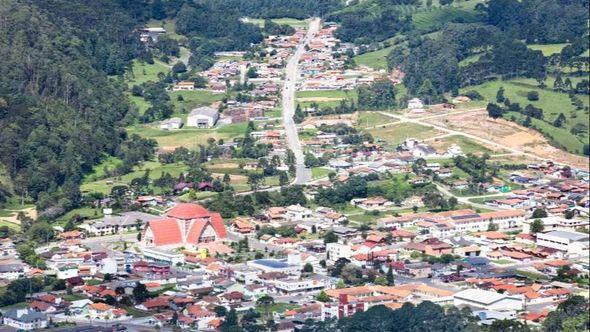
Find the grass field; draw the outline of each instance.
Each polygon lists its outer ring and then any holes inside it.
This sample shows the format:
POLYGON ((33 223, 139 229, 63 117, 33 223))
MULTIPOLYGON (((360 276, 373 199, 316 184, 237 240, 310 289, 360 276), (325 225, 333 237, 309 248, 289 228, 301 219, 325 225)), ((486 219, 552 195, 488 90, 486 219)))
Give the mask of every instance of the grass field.
POLYGON ((155 20, 151 19, 147 24, 147 27, 162 27, 167 30, 166 31, 166 36, 177 40, 178 40, 184 37, 176 33, 175 28, 175 21, 173 20, 155 20))
POLYGON ((459 66, 462 67, 466 66, 472 63, 476 62, 480 59, 481 55, 482 54, 476 54, 468 57, 459 62, 459 66))
MULTIPOLYGON (((292 18, 277 18, 270 20, 275 23, 283 25, 287 25, 291 26, 295 28, 305 28, 309 25, 307 20, 300 20, 292 18)), ((249 18, 245 18, 245 22, 254 24, 259 26, 262 27, 264 26, 264 19, 249 18)))
MULTIPOLYGON (((87 207, 75 209, 68 212, 64 215, 60 217, 56 220, 56 223, 62 226, 66 224, 72 218, 77 215, 83 218, 91 219, 95 219, 100 218, 103 216, 101 209, 95 209, 87 207)), ((107 193, 106 191, 102 193, 107 193)))
POLYGON ((247 123, 226 125, 220 128, 210 129, 185 128, 178 130, 167 131, 152 127, 135 125, 127 128, 127 132, 131 134, 135 133, 143 137, 155 139, 158 143, 158 147, 167 147, 172 148, 182 146, 191 149, 197 149, 200 144, 207 144, 207 138, 213 138, 217 140, 222 139, 227 141, 237 137, 242 137, 246 131, 247 123))
POLYGON ((357 102, 357 94, 356 90, 327 90, 323 91, 296 91, 296 102, 303 107, 308 107, 314 102, 321 106, 326 107, 334 107, 340 104, 342 100, 350 100, 357 102))
POLYGON ((387 47, 373 52, 369 52, 353 57, 353 59, 357 65, 365 65, 377 69, 388 69, 387 62, 387 57, 393 47, 387 47))
MULTIPOLYGON (((583 144, 588 140, 589 119, 587 114, 582 110, 575 110, 567 94, 554 91, 549 87, 545 88, 539 88, 533 79, 520 78, 506 81, 491 81, 480 85, 467 87, 460 91, 476 90, 483 96, 486 101, 491 101, 495 102, 496 94, 500 87, 504 87, 505 92, 504 94, 510 101, 519 103, 522 108, 529 104, 539 108, 543 109, 544 121, 531 119, 536 128, 545 135, 550 135, 558 145, 565 147, 568 151, 576 153, 581 153, 583 144), (564 113, 567 120, 565 128, 558 128, 551 126, 560 113, 564 113), (586 127, 585 136, 576 136, 570 133, 571 128, 577 124, 586 127), (539 95, 539 101, 529 101, 526 94, 530 91, 537 91, 539 95)), ((585 106, 589 106, 588 96, 579 95, 578 97, 583 101, 585 106)), ((505 115, 507 119, 515 118, 519 119, 522 115, 514 113, 505 115)), ((547 85, 552 86, 554 79, 552 76, 547 79, 547 85)))
POLYGON ((167 74, 170 70, 170 66, 158 60, 155 60, 154 64, 148 64, 144 62, 140 62, 139 60, 134 60, 133 63, 131 72, 125 75, 128 83, 138 85, 145 82, 150 81, 154 82, 158 81, 158 73, 163 72, 161 73, 167 74))
POLYGON ((437 7, 430 10, 419 11, 413 14, 412 18, 414 26, 418 29, 424 31, 429 31, 435 28, 437 28, 447 23, 459 22, 466 23, 472 23, 477 22, 481 19, 473 10, 451 7, 437 7))
POLYGON ((382 125, 387 123, 391 123, 396 121, 395 119, 382 114, 377 112, 363 111, 365 112, 359 112, 359 116, 358 125, 362 128, 375 127, 373 126, 382 125))
POLYGON ((311 169, 312 173, 312 177, 313 179, 317 179, 327 177, 331 170, 323 167, 315 167, 311 169))
POLYGON ((202 106, 207 106, 215 102, 220 101, 225 97, 225 94, 214 93, 210 91, 202 90, 196 90, 194 91, 182 91, 170 92, 169 95, 173 103, 175 112, 173 116, 182 116, 184 121, 186 120, 185 116, 194 108, 202 106), (182 101, 177 98, 182 95, 182 101))
POLYGON ((410 123, 403 123, 399 124, 378 128, 364 130, 369 133, 377 140, 383 141, 389 144, 392 149, 408 138, 425 139, 440 134, 440 132, 431 127, 424 126, 410 123))
POLYGON ((490 154, 494 152, 490 149, 470 139, 463 136, 457 136, 452 136, 444 138, 440 140, 443 144, 443 147, 446 148, 450 147, 452 144, 456 144, 461 147, 463 153, 468 154, 470 153, 475 154, 481 154, 486 153, 490 154))
POLYGON ((528 45, 529 48, 533 50, 541 50, 544 56, 549 56, 553 54, 560 53, 563 48, 569 44, 565 43, 561 43, 559 44, 534 44, 528 45))
POLYGON ((174 177, 178 177, 180 173, 187 170, 188 166, 181 164, 162 164, 156 161, 150 161, 144 163, 141 165, 134 168, 133 172, 129 173, 117 178, 109 178, 93 181, 85 180, 81 187, 81 192, 95 192, 110 193, 112 187, 116 185, 126 185, 134 178, 143 176, 146 170, 150 170, 149 179, 155 179, 160 177, 162 172, 169 173, 174 177), (107 181, 112 181, 112 184, 108 184, 107 181))

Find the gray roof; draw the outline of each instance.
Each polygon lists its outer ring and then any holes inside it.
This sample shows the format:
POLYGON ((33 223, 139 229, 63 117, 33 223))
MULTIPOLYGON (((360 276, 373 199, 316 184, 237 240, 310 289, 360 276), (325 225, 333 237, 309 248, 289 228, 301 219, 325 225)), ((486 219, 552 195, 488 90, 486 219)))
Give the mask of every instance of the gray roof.
POLYGON ((45 314, 29 309, 22 309, 14 308, 9 310, 4 313, 4 317, 6 317, 22 322, 32 322, 38 320, 45 320, 47 319, 45 314))
POLYGON ((573 242, 585 240, 589 239, 589 235, 587 234, 575 232, 571 232, 565 231, 558 230, 554 231, 551 231, 545 234, 552 236, 564 238, 569 240, 573 242))
POLYGON ((218 116, 218 110, 214 108, 206 106, 202 107, 196 108, 190 112, 189 116, 202 115, 208 116, 214 118, 218 116))
POLYGON ((118 215, 113 215, 99 219, 95 225, 97 227, 101 226, 114 225, 124 226, 125 225, 135 225, 138 219, 142 221, 141 224, 153 220, 161 218, 161 217, 141 212, 135 211, 127 212, 118 215))
POLYGON ((0 264, 0 273, 9 272, 22 272, 23 270, 23 265, 21 264, 0 264))

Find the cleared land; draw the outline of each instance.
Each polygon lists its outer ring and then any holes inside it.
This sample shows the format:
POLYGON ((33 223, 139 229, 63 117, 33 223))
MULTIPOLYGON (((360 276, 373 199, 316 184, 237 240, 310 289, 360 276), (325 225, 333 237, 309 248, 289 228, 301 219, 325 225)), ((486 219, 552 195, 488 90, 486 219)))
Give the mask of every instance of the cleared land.
POLYGON ((450 129, 462 132, 495 142, 499 144, 533 154, 542 158, 551 159, 555 161, 584 168, 588 168, 588 159, 581 156, 574 155, 559 149, 549 144, 546 138, 536 131, 531 129, 526 128, 508 120, 500 119, 494 120, 488 116, 486 110, 452 114, 446 116, 428 120, 426 122, 444 126, 450 129))
POLYGON ((186 119, 186 115, 194 108, 202 106, 207 106, 215 102, 222 101, 226 94, 220 93, 214 93, 210 91, 204 90, 195 90, 193 91, 182 91, 170 92, 169 95, 173 103, 175 112, 173 116, 179 116, 183 117, 184 122, 186 119), (182 96, 181 100, 177 99, 182 96))
MULTIPOLYGON (((520 78, 507 81, 494 81, 475 86, 466 87, 460 91, 476 90, 483 96, 486 101, 495 101, 496 95, 501 86, 505 89, 504 96, 509 99, 512 103, 517 102, 523 109, 526 105, 530 104, 543 110, 544 121, 533 119, 533 124, 539 131, 552 138, 556 145, 562 146, 568 151, 580 154, 583 148, 583 144, 588 142, 589 130, 589 118, 587 113, 583 110, 576 110, 567 94, 554 91, 550 88, 541 88, 537 87, 537 82, 531 79, 520 78), (556 128, 552 124, 561 112, 567 117, 565 128, 556 128), (531 91, 536 91, 539 95, 539 100, 535 101, 529 101, 526 94, 531 91), (570 132, 574 126, 585 128, 582 134, 575 135, 570 132)), ((578 95, 578 98, 583 101, 584 105, 588 107, 589 101, 587 96, 578 95)), ((509 119, 513 117, 518 120, 522 115, 514 113, 510 113, 505 116, 509 119)), ((552 76, 547 79, 547 85, 552 86, 554 79, 552 76)))

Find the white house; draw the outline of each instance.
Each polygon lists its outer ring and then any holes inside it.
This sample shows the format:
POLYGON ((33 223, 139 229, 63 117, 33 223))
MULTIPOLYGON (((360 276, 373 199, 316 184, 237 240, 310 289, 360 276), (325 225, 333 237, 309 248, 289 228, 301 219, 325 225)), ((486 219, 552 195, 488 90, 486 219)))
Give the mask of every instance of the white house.
POLYGON ((335 243, 330 243, 326 244, 326 248, 327 258, 329 261, 334 262, 338 260, 340 258, 344 258, 349 259, 352 255, 352 251, 351 246, 347 244, 343 244, 334 242, 335 243))
POLYGON ((165 130, 172 130, 179 129, 181 128, 183 123, 181 118, 177 117, 172 118, 164 120, 160 122, 160 129, 165 130))
POLYGON ((20 330, 33 330, 42 329, 47 327, 48 321, 46 315, 44 314, 27 308, 21 309, 14 308, 7 311, 3 314, 3 324, 20 330))
POLYGON ((217 122, 219 118, 219 114, 218 110, 214 109, 215 108, 204 106, 206 107, 200 107, 192 110, 188 116, 186 125, 190 127, 205 128, 212 128, 217 122))
POLYGON ((413 109, 411 110, 418 109, 422 109, 424 108, 424 104, 423 103, 420 99, 416 98, 415 98, 408 100, 408 109, 413 109))
POLYGON ((195 83, 190 81, 180 81, 182 82, 178 82, 173 88, 173 91, 193 91, 195 88, 195 83))
POLYGON ((308 209, 298 204, 296 205, 292 205, 287 207, 286 210, 286 219, 292 221, 303 221, 308 220, 313 217, 311 216, 313 215, 312 210, 308 209))
POLYGON ((453 295, 453 302, 454 306, 467 306, 484 309, 485 310, 509 311, 516 310, 522 310, 524 305, 524 297, 519 295, 512 296, 479 289, 466 289, 453 295))

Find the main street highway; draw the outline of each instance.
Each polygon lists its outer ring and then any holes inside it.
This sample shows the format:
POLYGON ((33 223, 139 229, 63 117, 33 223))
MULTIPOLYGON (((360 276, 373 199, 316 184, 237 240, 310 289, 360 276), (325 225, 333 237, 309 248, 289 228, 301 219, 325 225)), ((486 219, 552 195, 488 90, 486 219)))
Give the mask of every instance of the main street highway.
POLYGON ((285 129, 287 144, 294 154, 296 159, 296 177, 292 184, 304 184, 310 181, 312 177, 311 170, 304 165, 304 154, 299 139, 296 127, 293 118, 295 107, 295 98, 296 82, 299 76, 298 71, 298 63, 305 49, 304 46, 319 30, 320 24, 320 19, 316 18, 310 21, 309 28, 306 36, 300 42, 294 53, 288 61, 285 71, 285 81, 282 92, 283 114, 283 124, 285 129))

